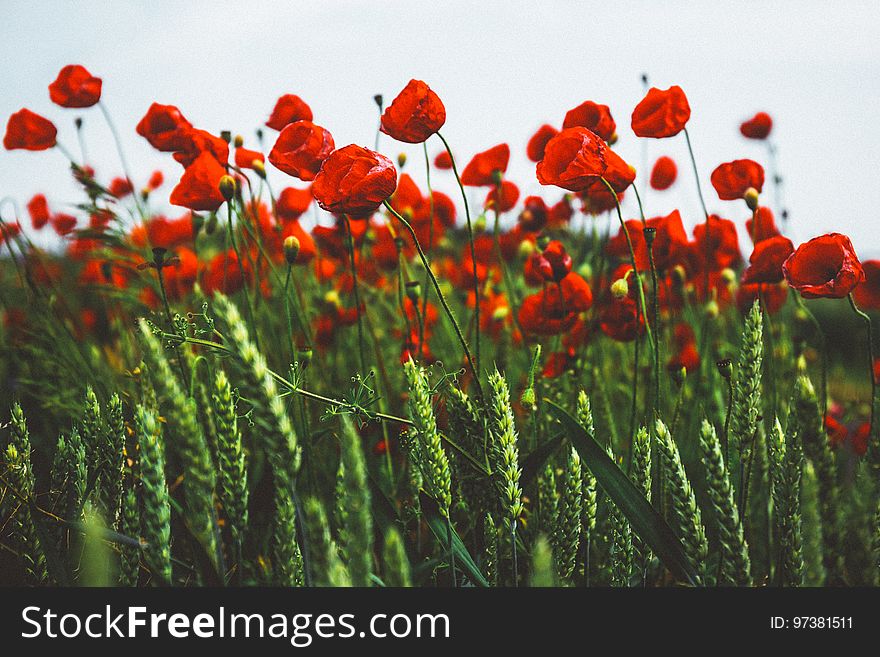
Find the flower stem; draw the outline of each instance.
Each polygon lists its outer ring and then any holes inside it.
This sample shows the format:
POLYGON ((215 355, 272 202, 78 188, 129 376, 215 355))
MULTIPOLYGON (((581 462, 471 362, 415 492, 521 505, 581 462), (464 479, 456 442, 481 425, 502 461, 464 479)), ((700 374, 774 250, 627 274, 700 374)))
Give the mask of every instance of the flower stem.
POLYGON ((706 222, 706 228, 704 241, 705 255, 705 283, 707 299, 709 292, 709 264, 711 253, 710 228, 710 218, 704 198, 699 177, 698 169, 693 151, 691 142, 687 128, 683 129, 696 183, 699 198, 706 222))
POLYGON ((352 290, 357 318, 358 341, 361 372, 366 373, 366 362, 364 352, 363 321, 360 302, 354 248, 354 239, 351 227, 350 219, 347 215, 343 215, 347 233, 347 244, 350 262, 350 266, 352 278, 352 290))
POLYGON ((466 340, 456 319, 442 292, 438 281, 430 267, 430 263, 423 250, 416 234, 410 223, 392 207, 387 200, 383 203, 388 210, 408 231, 413 241, 421 260, 436 291, 444 311, 449 318, 460 343, 463 349, 480 398, 483 398, 482 388, 475 363, 466 340))
POLYGON ((874 375, 874 356, 873 339, 872 320, 865 312, 859 309, 851 292, 848 296, 849 302, 854 312, 864 320, 866 326, 867 336, 868 372, 870 377, 871 389, 870 435, 872 442, 875 440, 875 410, 877 395, 876 377, 874 375))
POLYGON ((477 373, 479 371, 480 357, 480 285, 477 273, 477 265, 476 252, 472 224, 466 192, 460 178, 454 156, 448 143, 439 131, 437 135, 442 142, 450 158, 452 169, 461 193, 465 211, 468 234, 472 263, 472 271, 475 300, 475 363, 474 368, 477 373))

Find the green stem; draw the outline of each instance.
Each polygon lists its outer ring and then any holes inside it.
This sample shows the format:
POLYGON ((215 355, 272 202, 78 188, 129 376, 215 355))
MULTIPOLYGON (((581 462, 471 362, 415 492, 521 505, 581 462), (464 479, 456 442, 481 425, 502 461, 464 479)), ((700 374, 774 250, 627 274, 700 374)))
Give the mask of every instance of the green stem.
POLYGON ((472 271, 475 300, 475 363, 473 367, 474 371, 479 373, 480 355, 480 286, 477 274, 477 263, 473 229, 466 192, 460 178, 454 156, 448 143, 439 131, 437 135, 442 142, 450 158, 453 172, 460 190, 465 210, 469 242, 472 261, 472 271))
POLYGON ((123 172, 128 182, 132 185, 133 191, 132 195, 141 218, 145 217, 145 211, 140 202, 138 189, 134 189, 134 184, 121 143, 119 135, 113 120, 103 101, 99 101, 98 105, 111 132, 123 170, 123 172))
POLYGON ((364 351, 363 322, 359 294, 354 247, 354 239, 351 227, 350 219, 347 215, 343 215, 347 233, 347 243, 352 279, 352 290, 357 316, 358 345, 359 347, 360 367, 362 372, 366 373, 366 363, 364 351))
MULTIPOLYGON (((251 332, 258 350, 261 350, 259 336, 257 332, 253 309, 251 305, 250 296, 248 289, 247 280, 240 253, 234 233, 232 218, 233 213, 231 201, 227 201, 227 234, 236 257, 239 270, 242 281, 242 287, 244 294, 247 313, 251 332)), ((224 267, 224 272, 226 271, 226 267, 224 267)))
POLYGON ((874 375, 874 359, 873 336, 872 323, 871 319, 866 313, 859 309, 851 292, 848 296, 849 302, 854 312, 864 320, 866 327, 867 337, 868 371, 871 384, 871 395, 870 430, 869 434, 873 443, 875 436, 874 432, 875 424, 875 410, 877 395, 877 390, 876 378, 874 375))
POLYGON ((429 276, 444 310, 453 326, 454 330, 463 349, 480 398, 484 398, 477 369, 466 340, 456 319, 442 292, 438 281, 423 250, 416 234, 410 223, 392 207, 387 200, 383 203, 390 213, 402 223, 409 233, 416 247, 419 256, 429 276))
POLYGON ((705 283, 707 299, 709 294, 709 263, 711 255, 711 245, 709 232, 710 218, 704 198, 699 177, 698 169, 693 151, 691 142, 687 128, 683 129, 695 179, 699 198, 704 214, 706 222, 706 226, 704 242, 705 254, 706 261, 705 264, 705 283))

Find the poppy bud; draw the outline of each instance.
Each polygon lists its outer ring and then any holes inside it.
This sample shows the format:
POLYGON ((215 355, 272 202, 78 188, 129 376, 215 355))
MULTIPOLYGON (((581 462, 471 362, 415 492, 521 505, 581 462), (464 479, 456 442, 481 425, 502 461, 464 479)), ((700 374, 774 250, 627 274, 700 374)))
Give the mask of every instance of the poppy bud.
POLYGON ((374 95, 373 99, 376 104, 380 109, 380 111, 383 107, 383 95, 381 94, 377 94, 375 95, 374 95))
POLYGON ((592 268, 589 263, 585 262, 578 267, 577 272, 578 275, 587 280, 592 279, 592 268))
POLYGON ((732 373, 732 363, 729 358, 725 358, 717 361, 716 366, 718 370, 722 377, 726 380, 730 380, 732 373))
POLYGON ((481 213, 474 222, 473 228, 475 233, 481 233, 486 230, 487 220, 485 215, 481 213))
POLYGON ((220 132, 220 138, 228 144, 232 141, 232 138, 231 131, 227 130, 224 130, 220 132))
POLYGON ((398 154, 397 159, 398 167, 402 169, 406 163, 407 159, 407 157, 406 153, 402 152, 398 154))
POLYGON ((518 250, 519 257, 523 258, 527 258, 533 254, 536 250, 536 245, 529 240, 525 240, 519 243, 518 250))
POLYGON ((650 250, 652 246, 656 236, 657 230, 655 227, 644 227, 643 232, 645 241, 648 248, 650 250))
POLYGON ((759 193, 754 187, 750 187, 745 191, 744 198, 748 207, 754 212, 758 207, 759 199, 759 193))
POLYGON ((244 143, 244 138, 240 135, 236 135, 233 140, 233 144, 236 149, 242 147, 244 143))
POLYGON ((336 290, 329 290, 324 296, 324 302, 329 305, 339 307, 341 303, 340 296, 336 290))
POLYGON ((421 284, 417 281, 408 281, 405 285, 405 290, 407 298, 415 305, 421 297, 421 284))
POLYGON ((618 140, 618 133, 615 131, 611 136, 608 141, 607 143, 610 145, 614 145, 618 140))
POLYGON ((510 308, 507 306, 498 306, 493 312, 492 317, 493 321, 499 322, 507 318, 510 312, 510 308))
POLYGON ((718 303, 713 299, 707 304, 705 309, 706 315, 710 318, 715 318, 720 314, 720 309, 718 303))
POLYGON ((677 367, 673 365, 668 368, 669 373, 674 382, 677 387, 681 387, 686 377, 687 373, 687 369, 683 366, 679 366, 677 367))
POLYGON ((682 284, 686 281, 687 277, 685 268, 682 265, 678 264, 672 268, 671 275, 674 283, 678 285, 682 284))
POLYGON ((266 172, 264 164, 261 160, 255 159, 252 164, 252 168, 256 175, 260 178, 266 180, 266 172))
POLYGON ((74 121, 76 130, 77 129, 78 130, 82 129, 83 121, 82 117, 76 117, 75 121, 74 121))
POLYGON ((296 236, 290 235, 284 239, 283 245, 283 249, 286 261, 290 265, 294 265, 300 250, 300 241, 296 236))
POLYGON ((720 276, 722 281, 728 286, 732 285, 736 280, 736 274, 731 268, 726 268, 721 271, 720 276))
POLYGON ((221 193, 226 201, 230 201, 234 197, 236 184, 234 178, 228 175, 224 175, 220 180, 218 186, 221 193))
POLYGON ((617 299, 622 299, 628 296, 629 289, 628 283, 625 278, 621 278, 614 281, 611 286, 611 294, 617 299))
POLYGON ((492 177, 493 181, 496 186, 501 186, 503 182, 503 171, 499 169, 495 169, 492 173, 492 177))
POLYGON ((536 243, 538 248, 542 251, 547 248, 550 242, 550 237, 542 233, 537 238, 536 243))

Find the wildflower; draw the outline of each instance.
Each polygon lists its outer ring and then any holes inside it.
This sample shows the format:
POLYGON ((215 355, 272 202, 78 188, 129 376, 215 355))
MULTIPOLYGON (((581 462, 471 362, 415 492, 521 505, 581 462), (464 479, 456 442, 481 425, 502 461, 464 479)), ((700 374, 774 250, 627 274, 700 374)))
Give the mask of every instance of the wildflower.
POLYGON ((178 184, 171 193, 170 204, 186 207, 196 211, 216 211, 226 199, 220 189, 220 181, 226 174, 224 167, 209 153, 205 152, 198 156, 191 165, 186 168, 178 184))
POLYGON ((865 310, 876 310, 880 309, 880 260, 869 260, 862 263, 866 278, 853 291, 853 295, 859 307, 865 310))
POLYGON ((757 243, 749 259, 750 265, 743 274, 743 283, 780 283, 784 278, 782 268, 783 264, 794 250, 792 242, 787 238, 781 235, 757 243))
POLYGON ((708 222, 708 240, 707 239, 707 223, 705 222, 694 227, 694 241, 689 244, 691 256, 696 263, 698 271, 706 271, 715 272, 736 266, 742 260, 735 223, 716 215, 710 215, 708 222), (705 247, 708 241, 708 255, 705 247), (706 261, 707 254, 710 259, 706 261))
POLYGON ((711 175, 711 182, 721 200, 735 200, 744 198, 749 189, 753 189, 760 193, 764 182, 764 171, 760 164, 748 159, 741 159, 719 165, 711 175))
POLYGON ((467 165, 461 175, 461 181, 463 185, 472 186, 485 186, 497 184, 498 173, 503 174, 507 170, 510 154, 509 145, 503 143, 475 155, 467 165))
POLYGON ((32 225, 35 230, 40 230, 50 221, 50 213, 46 197, 42 194, 35 194, 27 204, 27 210, 30 217, 32 225))
POLYGON ((298 121, 312 121, 313 115, 310 108, 299 96, 292 94, 286 94, 279 97, 271 114, 265 125, 277 131, 281 131, 287 126, 298 121))
POLYGON ((434 161, 434 166, 438 169, 447 170, 452 168, 452 159, 448 151, 445 150, 440 152, 435 156, 434 161))
POLYGON ((633 112, 631 126, 635 134, 640 137, 661 138, 675 136, 685 128, 691 112, 687 99, 682 89, 678 86, 673 86, 666 90, 651 88, 645 97, 636 107, 633 112))
POLYGON ((570 273, 555 285, 549 285, 543 290, 524 299, 518 315, 522 328, 527 332, 539 335, 557 335, 565 332, 573 326, 579 313, 588 310, 592 303, 592 293, 588 283, 576 273, 570 273))
POLYGON ((237 148, 235 152, 235 158, 234 158, 236 166, 242 169, 256 169, 256 163, 262 164, 265 160, 264 155, 260 152, 244 148, 237 148))
POLYGON ((131 194, 133 190, 132 182, 126 178, 120 177, 116 177, 109 183, 108 190, 110 194, 120 199, 131 194))
POLYGON ((580 105, 568 111, 563 122, 563 130, 574 127, 583 127, 594 133, 607 142, 611 142, 616 130, 616 124, 611 115, 609 107, 605 105, 601 105, 591 101, 586 101, 580 105))
POLYGON ((10 116, 3 142, 4 147, 8 150, 21 149, 35 151, 45 150, 55 146, 56 142, 57 129, 51 121, 27 109, 23 108, 10 116))
POLYGON ((677 167, 675 161, 671 158, 667 156, 661 156, 655 163, 652 169, 650 177, 650 185, 653 189, 661 191, 667 189, 672 186, 677 177, 677 167))
POLYGON ((772 118, 765 112, 758 112, 750 119, 742 123, 740 127, 740 131, 742 135, 749 139, 762 140, 766 139, 769 135, 773 126, 772 118))
POLYGON ((558 132, 554 127, 548 124, 544 124, 539 128, 529 140, 527 146, 527 156, 533 162, 537 163, 543 159, 545 150, 547 144, 558 132))
POLYGON ((572 267, 572 260, 561 242, 554 240, 549 243, 540 254, 536 254, 537 258, 536 263, 538 272, 545 281, 552 282, 559 282, 565 278, 571 271, 572 267))
POLYGON ((804 298, 841 298, 846 296, 867 279, 849 238, 839 233, 830 233, 812 239, 798 247, 787 259, 782 266, 785 277, 791 287, 796 288, 804 298))
POLYGON ((277 168, 287 174, 298 178, 304 181, 312 181, 318 173, 324 160, 333 152, 335 145, 331 134, 325 129, 307 120, 301 120, 290 124, 283 128, 268 156, 269 161, 277 168))
POLYGON ((137 133, 143 137, 156 149, 163 152, 172 152, 179 149, 179 136, 182 130, 192 128, 192 124, 184 117, 178 108, 172 105, 161 105, 157 103, 153 103, 136 127, 137 133))
POLYGON ((399 141, 410 143, 422 143, 435 133, 444 125, 446 118, 446 111, 442 102, 435 92, 423 81, 412 79, 385 110, 381 118, 381 131, 399 141))
POLYGON ((746 225, 747 232, 754 244, 779 235, 779 231, 775 223, 775 219, 772 210, 766 206, 762 206, 757 208, 754 214, 754 219, 747 220, 746 225))
MULTIPOLYGON (((666 217, 653 217, 646 221, 647 227, 656 229, 656 234, 651 248, 653 255, 656 269, 662 271, 685 261, 688 245, 688 239, 678 210, 674 210, 666 217)), ((635 255, 636 267, 641 271, 647 271, 650 267, 648 248, 644 235, 642 223, 638 220, 626 220, 625 225, 631 241, 635 255)), ((606 245, 606 252, 623 260, 629 260, 629 247, 622 227, 615 236, 609 239, 606 245)))
POLYGON ((339 214, 346 214, 359 217, 371 214, 395 191, 397 184, 397 172, 392 162, 383 155, 363 147, 352 144, 335 151, 324 161, 313 183, 312 192, 319 205, 327 211, 339 214))
POLYGON ((485 209, 492 209, 499 213, 504 213, 514 208, 520 195, 519 188, 511 181, 503 180, 501 185, 497 185, 490 190, 484 202, 485 209))
POLYGON ((644 331, 644 316, 639 311, 638 302, 631 295, 620 298, 612 297, 610 301, 602 306, 599 312, 599 327, 602 332, 614 340, 622 342, 627 342, 634 339, 644 331))
POLYGON ((555 185, 571 191, 580 191, 598 180, 607 170, 606 156, 607 148, 604 142, 594 133, 582 127, 574 127, 562 131, 548 142, 545 151, 544 157, 537 165, 536 171, 539 182, 543 185, 555 185))
POLYGON ((189 167, 202 153, 209 153, 219 163, 227 163, 229 154, 229 146, 227 141, 221 137, 217 137, 206 131, 185 126, 178 131, 174 140, 174 159, 185 167, 189 167))
POLYGON ((298 189, 291 187, 286 187, 281 192, 277 200, 275 208, 278 218, 283 221, 288 221, 297 219, 307 211, 311 205, 313 199, 310 188, 298 189))
POLYGON ((55 81, 49 85, 50 98, 55 104, 68 108, 83 108, 90 107, 99 102, 101 95, 102 79, 92 76, 82 65, 68 65, 61 69, 55 81))

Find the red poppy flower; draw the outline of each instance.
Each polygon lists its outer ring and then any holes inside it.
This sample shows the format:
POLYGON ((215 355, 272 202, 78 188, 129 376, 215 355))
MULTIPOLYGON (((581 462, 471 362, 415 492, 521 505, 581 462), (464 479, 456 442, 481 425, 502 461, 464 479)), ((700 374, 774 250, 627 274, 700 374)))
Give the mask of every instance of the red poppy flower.
POLYGON ((672 186, 677 177, 677 167, 675 161, 671 158, 667 156, 661 156, 655 163, 652 169, 650 177, 650 186, 656 190, 665 190, 672 186))
POLYGON ((296 177, 304 181, 310 181, 314 179, 321 167, 322 162, 328 157, 335 147, 334 141, 329 131, 306 120, 300 120, 284 127, 269 154, 268 159, 275 167, 289 175, 296 177))
POLYGON ((599 313, 599 327, 602 332, 616 341, 625 342, 631 341, 644 331, 644 318, 639 311, 637 302, 629 296, 618 299, 612 297, 608 303, 604 304, 599 313))
POLYGON ((864 282, 860 283, 853 291, 853 295, 859 307, 868 310, 880 310, 880 260, 870 260, 862 263, 866 278, 864 282))
POLYGON ((252 272, 247 258, 243 259, 240 267, 238 259, 234 250, 230 249, 224 253, 219 253, 212 259, 202 277, 202 287, 205 293, 210 296, 219 291, 229 296, 242 289, 245 283, 250 281, 252 272), (241 276, 244 271, 244 278, 241 276))
POLYGON ((178 108, 172 105, 161 105, 157 103, 153 103, 138 124, 136 128, 137 133, 146 139, 156 149, 163 152, 177 151, 179 147, 179 134, 182 129, 191 129, 192 125, 182 114, 178 108))
POLYGON ((750 265, 743 274, 743 283, 780 283, 784 278, 782 268, 783 264, 794 250, 792 242, 784 236, 777 236, 762 241, 755 245, 753 252, 750 257, 750 265))
POLYGON ((567 253, 563 244, 557 240, 552 240, 544 249, 541 253, 535 255, 534 264, 536 265, 537 271, 544 280, 550 282, 559 282, 565 278, 571 271, 572 267, 572 261, 571 256, 567 253))
POLYGON ((101 95, 102 79, 92 76, 82 65, 68 65, 61 69, 56 80, 49 85, 50 98, 54 103, 67 108, 84 108, 92 106, 99 102, 101 95))
POLYGON ((442 102, 435 92, 423 81, 412 79, 385 110, 381 118, 380 130, 398 141, 409 143, 422 143, 435 133, 444 125, 446 118, 446 111, 442 102))
POLYGON ((270 116, 265 125, 278 131, 282 130, 288 125, 303 120, 308 121, 312 121, 313 115, 310 108, 299 96, 291 94, 285 94, 278 99, 274 108, 270 116))
POLYGON ((486 186, 496 184, 497 173, 503 174, 507 170, 510 154, 509 145, 503 143, 475 155, 465 168, 461 176, 462 185, 473 186, 486 186))
POLYGON ((186 207, 192 210, 214 212, 221 206, 225 200, 219 188, 220 179, 227 174, 225 168, 207 151, 198 156, 192 164, 186 168, 178 184, 171 193, 170 204, 186 207))
POLYGON ((298 189, 291 187, 287 187, 282 190, 277 200, 275 209, 279 219, 285 221, 297 219, 309 209, 313 200, 310 188, 298 189))
POLYGON ((549 210, 543 198, 536 196, 527 196, 524 201, 524 208, 518 218, 519 225, 525 230, 531 232, 538 232, 543 229, 547 222, 549 210))
POLYGON ((694 226, 694 241, 689 244, 689 250, 700 271, 717 271, 736 266, 742 259, 736 227, 733 222, 716 215, 710 215, 709 219, 708 244, 708 253, 710 261, 706 263, 707 249, 707 241, 706 222, 694 226))
POLYGON ((54 146, 56 142, 57 129, 51 121, 27 109, 23 108, 9 117, 3 143, 7 150, 21 149, 35 151, 45 150, 54 146))
POLYGON ((862 458, 867 453, 869 440, 871 436, 871 426, 870 422, 862 422, 850 434, 849 444, 856 455, 862 458))
POLYGON ((163 185, 164 181, 164 174, 159 170, 155 170, 151 175, 148 181, 147 186, 149 190, 153 191, 157 189, 163 185))
POLYGON ((238 168, 245 169, 254 169, 254 162, 264 163, 265 159, 264 155, 260 152, 244 148, 237 148, 235 152, 235 163, 238 168))
POLYGON ((763 140, 769 136, 773 126, 772 118, 766 112, 758 112, 750 119, 742 123, 740 127, 740 131, 742 135, 750 139, 763 140))
POLYGON ((684 129, 689 118, 691 111, 686 97, 682 89, 678 86, 672 86, 666 90, 651 88, 645 97, 636 107, 633 112, 631 126, 635 134, 640 137, 661 138, 670 137, 676 135, 684 129))
POLYGON ((50 213, 46 197, 42 194, 37 194, 31 198, 26 207, 30 217, 32 225, 35 230, 40 230, 50 221, 50 213))
POLYGON ((531 161, 536 163, 543 159, 546 146, 549 140, 553 138, 558 132, 554 127, 548 124, 544 124, 538 129, 530 139, 527 145, 527 156, 531 161))
POLYGON ((293 264, 300 265, 307 264, 313 260, 317 254, 317 250, 315 241, 309 233, 304 230, 298 220, 291 220, 286 222, 282 230, 279 241, 283 244, 284 239, 290 236, 296 237, 299 241, 300 247, 296 259, 293 264))
POLYGON ((616 124, 612 117, 608 106, 595 103, 591 101, 586 101, 580 105, 568 111, 563 122, 563 130, 574 127, 583 127, 596 134, 607 142, 611 140, 616 130, 616 124))
POLYGON ((117 198, 123 198, 133 192, 133 184, 127 178, 117 177, 110 182, 108 189, 109 193, 117 198))
POLYGON ((765 206, 759 206, 756 211, 755 218, 747 220, 746 225, 747 232, 752 240, 755 244, 762 241, 779 235, 780 233, 775 223, 774 216, 771 209, 765 206))
POLYGON ((488 209, 492 209, 499 213, 504 213, 514 208, 519 198, 520 192, 518 186, 511 181, 503 180, 500 189, 497 185, 491 189, 484 202, 484 208, 488 209))
POLYGON ((586 210, 595 214, 615 208, 618 201, 622 196, 624 191, 634 182, 636 171, 610 148, 604 151, 606 168, 602 176, 604 181, 596 179, 582 191, 582 197, 586 206, 586 210), (608 184, 614 191, 614 195, 608 188, 608 184))
POLYGON ((439 152, 434 159, 434 166, 438 169, 444 170, 448 170, 452 168, 452 159, 448 151, 444 150, 439 152))
POLYGON ((385 156, 369 149, 352 144, 335 151, 324 161, 313 183, 312 192, 321 207, 330 212, 358 217, 371 214, 388 198, 394 193, 397 185, 397 172, 392 162, 385 156))
POLYGON ((769 314, 774 315, 783 307, 788 296, 788 287, 783 284, 743 283, 737 288, 735 300, 737 308, 742 315, 746 315, 750 310, 756 300, 760 300, 761 304, 769 314))
POLYGON ((579 191, 596 182, 605 172, 607 168, 606 156, 607 148, 604 142, 594 133, 582 127, 574 127, 562 131, 547 143, 544 157, 537 165, 536 170, 537 178, 542 185, 555 185, 571 191, 579 191))
MULTIPOLYGON (((646 221, 647 226, 656 230, 652 250, 656 267, 660 272, 684 261, 688 247, 688 239, 678 210, 673 210, 668 216, 651 218, 646 221)), ((637 268, 641 271, 646 271, 651 267, 642 224, 640 220, 626 220, 625 225, 632 243, 637 268)), ((616 236, 608 240, 606 247, 607 253, 628 262, 630 257, 629 247, 622 227, 616 236)))
POLYGON ((190 166, 201 153, 209 153, 218 163, 227 163, 229 155, 229 144, 223 139, 213 135, 206 130, 184 127, 177 131, 174 141, 175 145, 173 157, 179 163, 186 167, 190 166))
POLYGON ((764 171, 760 164, 748 159, 741 159, 719 165, 711 175, 711 183, 716 190, 721 200, 733 200, 742 199, 749 188, 753 188, 761 193, 764 181, 764 171))
POLYGON ((548 285, 545 289, 524 299, 518 315, 523 331, 539 335, 557 335, 563 333, 572 327, 576 321, 578 313, 585 311, 592 305, 592 293, 587 282, 576 273, 570 273, 557 284, 548 285))
POLYGON ((59 236, 64 236, 70 234, 76 226, 77 222, 77 218, 72 215, 64 213, 56 213, 51 219, 52 227, 59 236))
POLYGON ((866 280, 866 274, 855 253, 852 243, 847 236, 837 233, 831 233, 814 238, 799 246, 782 265, 784 275, 790 286, 796 289, 806 298, 841 298, 847 296, 858 285, 866 280))

